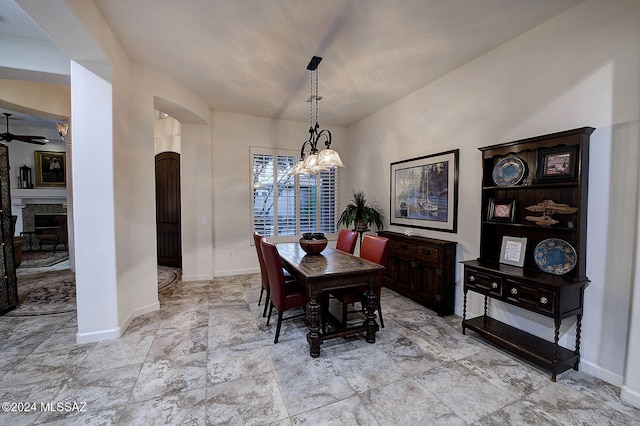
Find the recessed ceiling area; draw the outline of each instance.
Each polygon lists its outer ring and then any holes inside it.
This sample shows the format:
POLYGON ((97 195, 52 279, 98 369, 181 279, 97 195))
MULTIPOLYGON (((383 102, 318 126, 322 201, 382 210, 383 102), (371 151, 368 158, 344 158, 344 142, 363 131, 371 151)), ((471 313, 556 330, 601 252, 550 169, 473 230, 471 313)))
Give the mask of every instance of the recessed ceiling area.
MULTIPOLYGON (((320 120, 323 125, 349 126, 474 59, 578 4, 583 0, 367 0, 246 0, 242 1, 204 0, 177 1, 173 0, 94 0, 97 6, 129 58, 178 80, 199 95, 215 110, 308 122, 309 73, 305 68, 312 56, 324 57, 319 67, 320 120)), ((4 4, 12 0, 0 0, 0 37, 28 38, 48 43, 34 22, 10 24, 16 8, 4 9, 4 4)))

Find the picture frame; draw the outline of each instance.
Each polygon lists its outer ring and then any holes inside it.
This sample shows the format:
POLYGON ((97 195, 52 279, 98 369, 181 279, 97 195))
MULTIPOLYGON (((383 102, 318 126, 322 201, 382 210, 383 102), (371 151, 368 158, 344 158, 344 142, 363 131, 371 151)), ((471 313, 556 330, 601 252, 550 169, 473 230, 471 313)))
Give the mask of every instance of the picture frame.
POLYGON ((40 151, 35 151, 35 157, 36 181, 35 183, 37 187, 66 187, 66 152, 40 151))
POLYGON ((390 163, 390 224, 401 226, 436 230, 446 232, 457 233, 459 157, 459 149, 390 163))
POLYGON ((488 200, 487 217, 487 221, 494 222, 515 222, 516 206, 516 199, 496 199, 492 198, 488 200))
POLYGON ((525 258, 527 241, 527 237, 521 237, 503 236, 499 262, 501 263, 519 267, 523 267, 525 258))
POLYGON ((555 148, 543 149, 538 150, 538 160, 536 180, 538 182, 571 181, 577 181, 578 163, 578 145, 555 148))

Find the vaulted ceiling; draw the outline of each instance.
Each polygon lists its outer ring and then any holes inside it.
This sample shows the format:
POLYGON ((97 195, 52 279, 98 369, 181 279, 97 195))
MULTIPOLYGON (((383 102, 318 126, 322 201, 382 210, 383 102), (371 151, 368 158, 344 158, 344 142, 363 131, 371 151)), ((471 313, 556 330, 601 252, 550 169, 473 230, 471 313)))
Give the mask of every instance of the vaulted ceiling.
MULTIPOLYGON (((323 60, 319 67, 320 117, 321 124, 348 126, 536 26, 578 4, 580 0, 234 0, 94 0, 129 58, 174 78, 198 93, 213 109, 274 118, 309 121, 309 108, 305 100, 309 97, 310 73, 305 69, 312 56, 322 56, 323 60)), ((0 7, 0 37, 46 39, 35 25, 24 17, 0 7)))

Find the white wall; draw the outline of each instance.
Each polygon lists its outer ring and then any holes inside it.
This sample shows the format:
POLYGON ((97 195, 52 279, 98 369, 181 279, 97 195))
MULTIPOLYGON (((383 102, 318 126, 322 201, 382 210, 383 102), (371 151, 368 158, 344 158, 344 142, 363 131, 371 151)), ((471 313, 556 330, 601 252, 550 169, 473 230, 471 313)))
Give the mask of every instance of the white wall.
MULTIPOLYGON (((389 200, 389 162, 460 148, 459 228, 457 234, 417 230, 417 234, 458 241, 458 261, 476 258, 479 253, 480 190, 481 162, 478 147, 585 126, 597 127, 592 137, 587 272, 592 282, 586 289, 582 339, 582 369, 618 385, 622 383, 633 266, 637 172, 638 121, 640 117, 640 3, 632 0, 607 1, 588 1, 486 54, 353 126, 348 133, 355 151, 350 156, 354 164, 349 170, 353 184, 389 200), (385 170, 379 175, 354 173, 366 169, 385 170), (372 144, 379 149, 357 149, 372 144)), ((511 306, 499 306, 493 311, 495 316, 552 341, 552 322, 511 306)), ((575 338, 574 320, 566 320, 561 331, 561 342, 572 349, 575 338)), ((482 313, 481 298, 473 295, 470 302, 471 316, 482 313)), ((461 314, 461 271, 458 267, 456 313, 461 314)))
MULTIPOLYGON (((251 166, 249 153, 251 146, 299 150, 302 144, 308 137, 308 124, 297 122, 262 118, 215 111, 212 120, 212 167, 214 249, 213 258, 213 269, 216 276, 258 272, 258 264, 254 247, 250 245, 252 241, 252 232, 250 224, 251 200, 251 166)), ((345 153, 349 144, 345 128, 329 127, 333 137, 332 148, 339 152, 344 163, 351 168, 350 157, 345 153)), ((341 205, 347 202, 350 192, 343 169, 339 169, 339 197, 341 205)))
MULTIPOLYGON (((75 135, 73 155, 74 173, 74 205, 80 212, 75 231, 81 240, 77 252, 82 254, 82 264, 77 267, 76 283, 78 292, 78 341, 86 342, 119 336, 134 316, 158 308, 155 228, 154 107, 166 111, 182 122, 207 124, 210 109, 199 97, 179 83, 144 67, 130 62, 93 3, 75 0, 52 0, 46 3, 21 0, 20 5, 74 62, 77 79, 71 78, 71 91, 75 100, 73 130, 75 135), (89 99, 86 94, 97 95, 96 99, 89 99), (100 105, 91 105, 98 98, 100 105)), ((209 130, 198 135, 196 145, 209 144, 209 130)), ((199 171, 194 168, 189 171, 196 175, 199 171)), ((205 188, 209 188, 210 181, 207 177, 205 188)), ((187 212, 194 207, 186 206, 187 212)))

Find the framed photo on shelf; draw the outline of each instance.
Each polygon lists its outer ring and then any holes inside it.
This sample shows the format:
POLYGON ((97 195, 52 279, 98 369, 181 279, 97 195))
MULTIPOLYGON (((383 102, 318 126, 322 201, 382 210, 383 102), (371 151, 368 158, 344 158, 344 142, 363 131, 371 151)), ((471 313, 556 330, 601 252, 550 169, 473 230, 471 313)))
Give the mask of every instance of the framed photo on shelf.
POLYGON ((454 233, 457 232, 458 180, 459 149, 436 154, 390 163, 390 178, 391 182, 390 195, 390 225, 406 226, 454 233))
POLYGON ((538 155, 537 182, 568 181, 577 180, 578 162, 578 146, 569 146, 565 147, 546 149, 540 149, 538 155))
POLYGON ((65 152, 39 151, 35 151, 36 186, 43 187, 66 187, 66 161, 65 152))
POLYGON ((527 237, 519 237, 503 236, 500 257, 500 263, 521 267, 523 267, 525 257, 527 241, 527 237))
POLYGON ((494 222, 515 222, 516 204, 516 199, 498 199, 490 198, 488 204, 487 221, 494 222))

